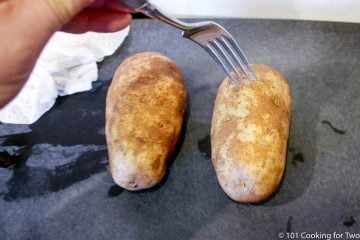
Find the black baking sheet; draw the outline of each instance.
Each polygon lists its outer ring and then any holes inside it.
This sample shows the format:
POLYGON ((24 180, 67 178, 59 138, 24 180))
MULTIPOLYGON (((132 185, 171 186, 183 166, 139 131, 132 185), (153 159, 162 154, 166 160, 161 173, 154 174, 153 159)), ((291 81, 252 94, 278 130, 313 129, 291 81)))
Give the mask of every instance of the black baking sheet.
POLYGON ((271 199, 259 204, 242 204, 229 200, 219 187, 210 158, 210 143, 209 136, 213 105, 218 86, 223 78, 223 73, 203 50, 190 41, 182 38, 179 31, 151 20, 134 20, 129 38, 116 53, 99 64, 99 78, 92 91, 59 98, 55 106, 33 125, 0 125, 0 152, 3 163, 17 162, 15 166, 8 168, 0 168, 0 239, 153 239, 278 239, 288 232, 301 233, 319 233, 328 234, 360 231, 360 193, 359 189, 360 147, 360 24, 267 20, 226 19, 217 21, 224 25, 236 38, 251 62, 267 64, 279 70, 287 80, 292 90, 293 112, 285 176, 278 192, 271 199), (118 65, 128 56, 143 51, 158 51, 173 59, 180 67, 186 79, 188 94, 188 110, 183 136, 176 155, 171 161, 166 177, 160 185, 148 191, 133 193, 115 187, 108 170, 108 162, 104 131, 104 114, 106 93, 111 79, 118 65))

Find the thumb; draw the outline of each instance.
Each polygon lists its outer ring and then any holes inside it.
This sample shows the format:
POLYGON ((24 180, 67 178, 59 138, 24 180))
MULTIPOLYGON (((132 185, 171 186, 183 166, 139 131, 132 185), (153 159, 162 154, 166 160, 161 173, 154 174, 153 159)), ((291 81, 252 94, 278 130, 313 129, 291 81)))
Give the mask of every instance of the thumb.
POLYGON ((61 27, 66 24, 75 16, 82 10, 96 1, 97 0, 41 0, 54 16, 56 20, 59 25, 59 27, 61 27))
POLYGON ((0 108, 14 97, 25 83, 30 74, 41 51, 53 33, 60 29, 84 8, 96 1, 94 0, 4 0, 0 0, 0 34, 1 38, 0 45, 1 52, 0 57, 0 66, 2 66, 0 73, 0 108))

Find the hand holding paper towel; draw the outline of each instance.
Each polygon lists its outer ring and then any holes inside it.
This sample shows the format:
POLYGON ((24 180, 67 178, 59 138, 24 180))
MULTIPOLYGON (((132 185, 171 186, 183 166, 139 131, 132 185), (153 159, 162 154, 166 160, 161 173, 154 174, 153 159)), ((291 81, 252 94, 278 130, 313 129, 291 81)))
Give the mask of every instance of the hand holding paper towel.
POLYGON ((76 35, 60 32, 55 33, 46 46, 40 56, 32 73, 18 96, 0 111, 0 121, 5 123, 24 124, 29 124, 33 123, 37 120, 47 111, 53 106, 57 97, 72 94, 79 92, 90 90, 92 86, 92 82, 97 80, 98 76, 97 62, 102 61, 105 56, 112 55, 125 39, 129 32, 129 26, 121 31, 113 33, 97 33, 91 32, 76 35))

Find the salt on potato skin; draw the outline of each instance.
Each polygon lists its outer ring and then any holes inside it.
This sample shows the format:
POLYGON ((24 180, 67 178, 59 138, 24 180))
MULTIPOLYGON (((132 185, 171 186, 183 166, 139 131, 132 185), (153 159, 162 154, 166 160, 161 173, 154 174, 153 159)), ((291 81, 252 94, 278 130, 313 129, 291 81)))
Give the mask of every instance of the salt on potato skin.
POLYGON ((212 120, 211 135, 212 159, 219 183, 226 194, 233 200, 243 202, 258 202, 267 198, 275 192, 281 181, 285 167, 287 146, 291 116, 292 103, 290 89, 282 75, 275 70, 265 65, 251 65, 257 77, 257 81, 244 81, 236 87, 226 78, 221 84, 217 94, 212 120))

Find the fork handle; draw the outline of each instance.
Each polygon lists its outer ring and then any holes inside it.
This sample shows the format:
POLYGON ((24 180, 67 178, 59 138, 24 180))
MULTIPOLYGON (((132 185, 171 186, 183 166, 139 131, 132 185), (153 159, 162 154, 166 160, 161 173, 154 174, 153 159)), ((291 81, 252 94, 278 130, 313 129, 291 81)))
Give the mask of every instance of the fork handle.
POLYGON ((121 3, 128 7, 135 12, 140 12, 154 19, 160 20, 160 21, 170 25, 181 30, 185 31, 191 29, 190 25, 177 19, 173 18, 169 16, 163 12, 157 7, 146 0, 119 0, 121 3))

